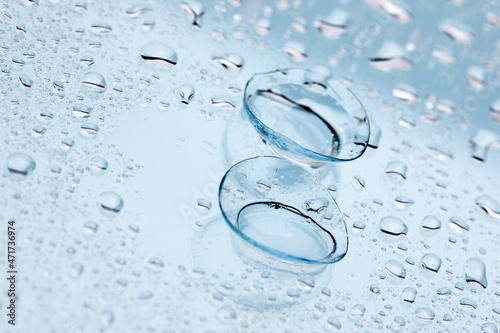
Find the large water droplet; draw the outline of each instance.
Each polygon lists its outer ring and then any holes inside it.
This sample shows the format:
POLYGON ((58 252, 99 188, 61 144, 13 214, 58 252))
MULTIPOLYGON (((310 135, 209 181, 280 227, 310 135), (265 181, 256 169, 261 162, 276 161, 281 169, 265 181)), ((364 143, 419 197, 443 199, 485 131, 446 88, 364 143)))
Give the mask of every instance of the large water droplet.
POLYGON ((178 61, 178 57, 176 52, 164 43, 156 42, 146 44, 141 51, 141 57, 146 64, 153 67, 158 68, 167 69, 171 68, 176 65, 178 61))
POLYGON ((471 286, 476 287, 487 288, 488 284, 486 274, 486 266, 482 260, 478 258, 471 258, 467 260, 465 267, 465 279, 471 286))
POLYGON ((7 168, 10 173, 16 177, 23 178, 31 174, 36 167, 36 163, 31 157, 26 154, 22 153, 13 153, 7 157, 7 168))
POLYGON ((500 219, 500 206, 497 201, 496 201, 491 197, 487 195, 482 195, 476 198, 476 205, 477 205, 485 212, 486 212, 489 217, 496 219, 500 219))
POLYGON ((119 195, 114 192, 107 191, 100 194, 98 205, 100 211, 104 216, 112 218, 116 217, 121 211, 124 205, 124 201, 119 195))
POLYGON ((82 81, 82 84, 85 89, 90 92, 95 93, 103 93, 107 90, 106 82, 103 76, 100 74, 96 72, 88 72, 84 77, 82 81))
POLYGON ((399 218, 392 216, 385 216, 380 222, 379 227, 383 234, 391 238, 396 239, 402 237, 408 233, 408 228, 404 222, 399 218))
POLYGON ((403 266, 403 265, 398 262, 394 260, 388 260, 385 264, 385 269, 389 276, 395 280, 401 280, 406 278, 406 271, 403 266))
POLYGON ((421 260, 421 266, 424 271, 431 274, 437 274, 441 266, 442 262, 441 258, 434 254, 430 253, 424 255, 421 260))
POLYGON ((425 217, 424 218, 421 225, 423 230, 428 232, 430 233, 434 233, 438 231, 441 227, 441 220, 435 216, 430 215, 425 217))

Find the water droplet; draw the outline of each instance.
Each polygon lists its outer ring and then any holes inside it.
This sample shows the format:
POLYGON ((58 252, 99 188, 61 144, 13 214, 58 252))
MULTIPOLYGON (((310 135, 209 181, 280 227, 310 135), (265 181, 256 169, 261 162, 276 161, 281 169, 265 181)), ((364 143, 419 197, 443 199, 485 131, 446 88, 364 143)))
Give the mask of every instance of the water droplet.
POLYGON ((489 217, 496 219, 500 219, 500 205, 491 197, 487 195, 482 195, 476 198, 476 205, 477 205, 485 212, 486 212, 489 217))
POLYGON ((430 253, 424 255, 421 260, 421 266, 424 271, 431 274, 435 274, 438 273, 442 263, 442 261, 439 256, 430 253))
POLYGON ((407 234, 408 232, 408 228, 404 222, 399 218, 392 216, 385 216, 380 222, 379 227, 383 234, 393 239, 397 239, 407 234))
POLYGON ((388 72, 396 69, 405 70, 409 70, 413 68, 413 64, 405 55, 402 47, 394 42, 385 42, 382 46, 378 51, 376 56, 370 59, 370 64, 376 69, 384 72, 388 72))
POLYGON ((112 27, 108 24, 103 22, 99 22, 97 23, 93 23, 91 26, 91 31, 95 34, 106 34, 111 32, 112 31, 112 27))
POLYGON ((438 231, 441 227, 441 220, 434 216, 430 215, 425 217, 424 218, 421 225, 423 230, 428 232, 430 233, 434 233, 438 231))
POLYGON ((401 295, 401 298, 403 302, 409 305, 413 304, 415 300, 417 295, 417 291, 415 288, 411 287, 406 287, 403 291, 401 295))
POLYGON ((94 235, 98 230, 98 224, 95 222, 91 221, 84 223, 84 233, 88 235, 94 235))
POLYGON ((381 293, 380 289, 377 285, 373 284, 371 285, 370 286, 370 290, 371 294, 375 295, 379 295, 381 293))
POLYGON ((420 307, 422 308, 417 308, 414 313, 415 319, 422 323, 428 323, 432 322, 435 318, 435 313, 432 309, 425 307, 420 307))
POLYGON ((475 90, 480 91, 487 89, 486 76, 484 69, 478 66, 473 66, 468 68, 465 75, 468 83, 471 88, 475 90))
POLYGON ((448 36, 454 41, 458 43, 465 44, 470 44, 474 39, 473 35, 470 28, 460 22, 453 20, 445 20, 439 25, 439 29, 448 36))
POLYGON ((342 326, 340 321, 335 317, 332 316, 327 319, 327 323, 328 327, 333 329, 340 330, 341 330, 342 326))
POLYGON ((471 311, 476 309, 477 307, 477 303, 472 300, 468 298, 463 298, 459 300, 459 303, 462 308, 463 309, 467 311, 471 311))
POLYGON ((291 298, 292 299, 296 299, 300 297, 300 294, 298 290, 294 289, 289 289, 287 292, 287 296, 291 298))
POLYGON ((405 209, 413 205, 414 203, 415 202, 411 199, 405 196, 400 195, 396 197, 394 201, 394 206, 397 208, 401 209, 405 209))
POLYGON ((76 278, 78 278, 82 273, 84 269, 84 265, 80 263, 74 263, 71 265, 71 269, 70 273, 71 277, 76 278))
POLYGON ((164 261, 157 257, 153 257, 148 260, 149 267, 147 268, 149 269, 153 272, 160 272, 161 270, 164 266, 164 261))
POLYGON ((167 69, 171 68, 176 65, 178 61, 178 57, 175 51, 165 44, 157 42, 147 43, 142 49, 141 52, 141 57, 146 64, 153 67, 158 68, 167 69))
POLYGON ((100 194, 98 205, 100 211, 103 215, 107 217, 112 218, 116 217, 121 211, 124 205, 124 201, 119 195, 114 192, 107 191, 100 194))
POLYGON ((266 18, 263 18, 256 22, 255 30, 258 34, 262 36, 266 36, 270 34, 271 32, 271 22, 270 20, 266 18))
POLYGON ((90 92, 95 93, 103 93, 107 90, 106 82, 103 76, 100 74, 96 72, 88 72, 84 77, 82 81, 82 84, 85 89, 90 92))
POLYGON ((224 306, 220 308, 219 308, 217 312, 218 318, 224 322, 231 321, 235 320, 237 317, 237 315, 233 308, 229 306, 224 306))
POLYGON ((490 106, 490 110, 491 116, 495 121, 500 123, 500 99, 498 100, 497 100, 490 106))
POLYGON ((13 153, 7 157, 7 168, 11 175, 15 176, 17 178, 22 178, 26 177, 31 174, 36 167, 36 163, 31 157, 26 154, 22 153, 13 153))
POLYGON ((194 97, 195 91, 194 87, 190 85, 183 85, 179 91, 179 95, 181 103, 188 105, 194 97))
POLYGON ((234 54, 224 54, 226 55, 216 56, 212 57, 212 61, 220 65, 232 74, 239 74, 243 68, 244 64, 244 62, 243 58, 238 55, 234 54))
POLYGON ((205 10, 203 4, 200 2, 193 0, 188 0, 190 1, 186 1, 181 4, 181 8, 183 9, 191 23, 196 26, 200 27, 200 21, 201 17, 205 14, 205 10))
POLYGON ((107 161, 104 158, 96 156, 91 159, 90 164, 90 169, 93 174, 98 175, 103 175, 107 169, 109 165, 107 161))
POLYGON ((468 284, 474 287, 487 288, 488 284, 486 274, 486 267, 484 263, 481 259, 477 258, 471 258, 467 260, 465 267, 465 279, 468 284))
POLYGON ((481 333, 498 333, 498 331, 497 326, 493 323, 485 323, 481 325, 480 330, 481 328, 481 333))
POLYGON ((308 275, 299 275, 297 279, 297 285, 299 289, 303 292, 307 292, 308 293, 312 291, 315 287, 315 280, 312 276, 308 275))
POLYGON ((148 7, 145 7, 141 5, 137 5, 127 9, 126 12, 127 17, 133 19, 137 18, 151 11, 152 11, 152 9, 148 7))
POLYGON ((304 45, 298 42, 294 41, 290 41, 285 44, 283 48, 286 54, 295 61, 298 62, 303 62, 307 60, 308 56, 304 45))
POLYGON ((451 217, 449 220, 449 225, 451 230, 458 234, 464 234, 468 232, 469 232, 470 228, 468 224, 463 220, 457 217, 451 217))
POLYGON ((406 271, 403 266, 398 262, 394 260, 388 260, 385 264, 385 269, 389 276, 395 280, 401 280, 406 278, 406 271))
POLYGON ((339 9, 332 12, 329 16, 323 19, 315 20, 314 25, 326 38, 336 39, 347 32, 347 26, 349 15, 346 11, 339 9))
POLYGON ((81 120, 89 118, 93 110, 93 108, 87 105, 83 104, 75 104, 73 107, 73 114, 77 119, 81 119, 81 120))
POLYGON ((472 152, 472 157, 481 162, 485 161, 488 151, 500 148, 500 135, 494 132, 488 130, 482 129, 478 129, 472 137, 470 141, 470 145, 472 152))
POLYGON ((196 207, 198 211, 205 214, 209 212, 212 207, 212 203, 209 200, 201 198, 197 200, 197 205, 196 207))
POLYGON ((21 74, 19 77, 19 81, 20 85, 21 88, 26 91, 30 89, 33 85, 33 81, 29 76, 25 74, 21 74))
POLYGON ((400 1, 386 0, 365 0, 367 4, 376 9, 382 10, 383 11, 401 23, 406 23, 412 21, 412 16, 410 12, 406 9, 405 9, 400 1))
POLYGON ((99 130, 98 126, 92 123, 85 123, 81 125, 80 129, 80 133, 84 138, 91 139, 95 138, 99 132, 99 130))
POLYGON ((405 102, 412 104, 418 101, 418 95, 414 87, 404 84, 399 84, 399 85, 395 87, 392 91, 393 96, 405 102))
POLYGON ((361 304, 355 304, 351 309, 349 313, 349 317, 354 320, 358 320, 362 318, 364 315, 366 311, 366 307, 361 304))
POLYGON ((323 210, 327 208, 329 204, 329 200, 325 198, 316 198, 312 199, 309 199, 304 202, 304 207, 307 211, 316 213, 320 213, 323 210))

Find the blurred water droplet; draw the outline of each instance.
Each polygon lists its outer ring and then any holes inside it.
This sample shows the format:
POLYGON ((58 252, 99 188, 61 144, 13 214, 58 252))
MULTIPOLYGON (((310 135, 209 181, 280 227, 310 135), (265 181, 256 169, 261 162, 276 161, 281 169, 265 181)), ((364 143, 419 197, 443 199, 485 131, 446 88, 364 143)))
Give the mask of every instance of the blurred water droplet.
POLYGON ((126 12, 127 17, 133 19, 137 18, 153 10, 149 7, 145 7, 141 5, 137 5, 127 9, 126 12))
POLYGON ((98 175, 103 175, 108 168, 109 164, 104 158, 96 156, 91 159, 90 164, 90 169, 93 174, 98 175))
POLYGON ((297 279, 297 285, 302 292, 311 292, 313 288, 314 290, 315 284, 315 280, 312 276, 308 275, 300 275, 297 279))
POLYGON ((99 130, 98 126, 92 123, 85 123, 81 125, 80 129, 80 133, 84 138, 91 139, 95 138, 99 132, 99 130))
POLYGON ((406 278, 406 271, 402 265, 398 262, 394 260, 388 260, 385 264, 385 269, 389 276, 395 280, 401 280, 406 278))
POLYGON ((445 20, 439 25, 439 29, 448 36, 454 41, 458 43, 465 44, 470 44, 474 39, 473 35, 470 28, 460 22, 453 20, 445 20))
POLYGON ((200 27, 200 21, 201 17, 205 14, 205 10, 203 5, 201 2, 193 0, 188 0, 190 1, 186 1, 181 4, 181 8, 183 9, 191 23, 196 26, 200 27))
POLYGON ((402 3, 400 1, 386 0, 365 0, 365 2, 374 8, 378 9, 383 11, 394 18, 401 23, 406 23, 412 21, 412 15, 408 10, 404 8, 402 3))
POLYGON ((98 230, 98 224, 95 222, 89 221, 84 224, 84 233, 88 235, 92 235, 96 233, 98 230))
POLYGON ((498 331, 497 326, 493 323, 485 323, 481 325, 480 330, 481 328, 481 333, 498 333, 498 331))
POLYGON ((97 23, 93 23, 91 26, 91 31, 96 34, 104 34, 108 33, 112 31, 112 27, 108 24, 103 22, 99 22, 97 23))
POLYGON ((353 320, 357 320, 361 319, 364 315, 366 311, 366 307, 361 304, 355 304, 351 309, 349 313, 349 317, 353 320))
POLYGON ((218 318, 224 322, 231 321, 235 320, 237 317, 237 315, 233 308, 229 306, 224 306, 220 308, 217 311, 218 318))
POLYGON ((73 107, 73 115, 78 119, 85 119, 89 118, 93 110, 93 108, 87 105, 83 104, 75 104, 73 107))
POLYGON ((395 180, 406 180, 407 165, 399 161, 393 161, 388 164, 385 171, 387 175, 391 178, 395 180))
POLYGON ((432 322, 435 318, 435 313, 432 309, 425 307, 420 307, 422 308, 417 308, 414 313, 415 319, 422 323, 428 323, 432 322))
POLYGON ((213 62, 220 65, 232 74, 239 74, 243 68, 244 66, 244 62, 243 58, 238 55, 234 54, 224 54, 226 55, 217 56, 213 56, 212 59, 213 62))
POLYGON ((198 211, 205 214, 209 212, 212 207, 212 203, 209 200, 201 198, 197 200, 197 205, 196 207, 198 211))
POLYGON ((286 43, 285 44, 283 48, 286 54, 295 61, 298 62, 302 62, 306 61, 308 57, 305 46, 302 44, 298 42, 294 41, 290 41, 286 43))
POLYGON ((332 329, 341 330, 342 326, 340 321, 335 317, 331 316, 332 317, 328 317, 327 322, 328 327, 332 329))
POLYGON ((103 215, 107 217, 112 218, 116 217, 121 211, 124 205, 124 201, 119 195, 114 192, 107 191, 100 194, 98 205, 100 211, 103 215))
POLYGON ((496 219, 500 219, 500 206, 497 201, 496 201, 491 197, 487 195, 481 195, 476 198, 476 205, 480 207, 489 217, 496 219))
POLYGON ((188 105, 194 97, 195 91, 194 87, 190 85, 185 85, 181 87, 179 91, 179 95, 181 103, 184 104, 188 105))
POLYGON ((370 59, 370 64, 376 69, 381 71, 388 72, 397 69, 404 70, 408 70, 412 69, 413 65, 411 61, 406 57, 402 47, 394 42, 385 42, 378 51, 376 56, 370 59))
POLYGON ((336 9, 329 15, 325 18, 314 21, 314 25, 326 38, 336 39, 347 32, 347 26, 349 15, 345 10, 340 9, 336 9))
POLYGON ((10 174, 18 178, 22 178, 26 177, 31 174, 36 167, 36 163, 29 155, 22 153, 13 153, 7 157, 6 163, 8 171, 10 172, 10 174))

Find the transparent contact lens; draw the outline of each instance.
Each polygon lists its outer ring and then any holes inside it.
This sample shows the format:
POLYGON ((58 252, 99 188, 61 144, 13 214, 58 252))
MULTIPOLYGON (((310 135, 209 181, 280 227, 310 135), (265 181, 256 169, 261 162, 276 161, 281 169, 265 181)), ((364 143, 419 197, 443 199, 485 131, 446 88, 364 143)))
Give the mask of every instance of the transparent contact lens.
POLYGON ((342 214, 329 192, 318 179, 301 167, 281 158, 261 156, 247 159, 236 164, 228 171, 222 180, 219 191, 219 203, 224 218, 235 234, 254 250, 265 256, 285 262, 304 264, 325 264, 337 262, 345 256, 348 246, 348 236, 342 214))
POLYGON ((355 159, 362 155, 368 144, 370 133, 369 121, 363 105, 353 93, 341 83, 331 78, 327 75, 302 69, 284 69, 266 73, 254 75, 247 83, 244 94, 244 107, 252 124, 255 129, 274 151, 278 155, 295 161, 312 165, 335 161, 347 161, 355 159))

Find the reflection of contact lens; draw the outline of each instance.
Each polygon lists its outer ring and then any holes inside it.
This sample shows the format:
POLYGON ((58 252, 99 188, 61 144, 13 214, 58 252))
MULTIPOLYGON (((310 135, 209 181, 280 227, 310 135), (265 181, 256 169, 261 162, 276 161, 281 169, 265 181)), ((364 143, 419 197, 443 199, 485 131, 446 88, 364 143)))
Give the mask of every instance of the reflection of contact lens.
POLYGON ((362 155, 367 146, 370 133, 369 123, 366 112, 362 104, 352 92, 341 83, 324 75, 302 69, 285 69, 262 74, 257 74, 249 80, 246 86, 244 96, 244 106, 252 124, 259 134, 274 149, 276 153, 292 160, 311 164, 334 161, 346 161, 355 159, 362 155))
POLYGON ((345 223, 342 214, 327 189, 322 186, 318 179, 302 168, 284 159, 273 157, 256 157, 239 162, 228 171, 221 182, 219 196, 220 207, 226 221, 234 232, 255 250, 267 256, 287 262, 306 264, 324 264, 336 262, 344 257, 347 251, 348 239, 345 223))

